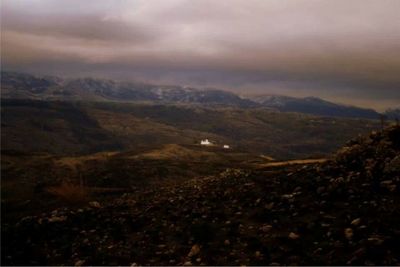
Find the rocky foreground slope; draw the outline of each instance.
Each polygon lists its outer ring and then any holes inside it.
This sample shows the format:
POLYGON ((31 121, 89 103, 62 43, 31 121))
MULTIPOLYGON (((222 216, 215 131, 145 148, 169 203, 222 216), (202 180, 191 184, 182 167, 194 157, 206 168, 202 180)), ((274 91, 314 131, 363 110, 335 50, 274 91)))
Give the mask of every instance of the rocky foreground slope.
POLYGON ((314 165, 283 167, 261 170, 241 170, 229 169, 217 176, 195 179, 178 186, 161 188, 133 194, 127 194, 109 203, 90 202, 87 207, 75 210, 59 209, 41 216, 24 218, 15 225, 2 225, 2 263, 8 265, 52 264, 87 265, 232 265, 277 265, 290 264, 313 265, 399 265, 400 259, 400 126, 393 126, 381 132, 375 132, 351 141, 328 162, 314 165))

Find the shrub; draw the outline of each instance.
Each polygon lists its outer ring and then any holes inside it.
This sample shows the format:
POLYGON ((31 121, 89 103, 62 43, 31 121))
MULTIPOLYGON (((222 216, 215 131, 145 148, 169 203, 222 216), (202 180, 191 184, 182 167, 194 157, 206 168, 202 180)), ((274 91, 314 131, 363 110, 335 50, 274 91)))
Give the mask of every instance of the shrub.
POLYGON ((88 202, 89 198, 89 193, 88 189, 81 185, 78 185, 67 182, 62 182, 60 185, 49 187, 45 190, 49 193, 69 203, 81 203, 88 202))

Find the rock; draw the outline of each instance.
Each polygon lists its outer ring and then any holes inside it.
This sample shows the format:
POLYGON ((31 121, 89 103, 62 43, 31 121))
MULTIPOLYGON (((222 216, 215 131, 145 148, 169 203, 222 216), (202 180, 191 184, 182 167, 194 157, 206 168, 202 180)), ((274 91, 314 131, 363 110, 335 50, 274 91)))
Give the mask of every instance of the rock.
POLYGON ((397 186, 395 184, 394 185, 392 180, 391 180, 385 180, 381 182, 380 181, 380 186, 387 189, 391 192, 392 192, 396 191, 397 186))
POLYGON ((391 180, 385 180, 381 182, 380 183, 381 186, 386 186, 391 184, 394 182, 391 180))
POLYGON ((192 257, 198 255, 200 252, 200 246, 196 244, 194 245, 193 245, 189 253, 188 252, 188 257, 192 257))
POLYGON ((375 143, 383 143, 373 139, 373 145, 366 145, 360 140, 358 151, 349 146, 351 157, 339 163, 333 159, 316 167, 310 164, 307 170, 302 171, 299 167, 276 168, 272 172, 255 170, 254 175, 244 178, 233 174, 227 179, 206 177, 175 186, 135 193, 128 196, 138 202, 133 206, 127 205, 129 199, 122 202, 115 200, 106 203, 101 201, 103 208, 87 207, 80 211, 58 208, 52 214, 47 213, 7 226, 6 236, 10 241, 10 255, 3 255, 9 266, 19 261, 23 251, 28 250, 26 263, 37 264, 48 262, 60 265, 73 259, 70 265, 84 258, 83 265, 91 263, 114 265, 136 262, 140 265, 162 266, 169 265, 237 265, 274 264, 281 265, 298 264, 343 265, 347 264, 360 265, 365 264, 388 265, 398 265, 398 253, 397 238, 400 233, 397 223, 398 195, 390 193, 387 189, 400 185, 400 176, 396 173, 385 174, 382 169, 400 152, 400 142, 394 149, 392 145, 384 145, 375 150, 375 143), (284 179, 289 171, 294 173, 290 179, 284 179), (65 222, 49 224, 49 222, 63 221, 65 217, 65 222), (365 167, 371 173, 366 176, 365 167))
POLYGON ((358 249, 354 252, 352 253, 352 257, 349 261, 348 260, 346 264, 348 265, 352 265, 353 263, 354 262, 360 260, 360 259, 365 253, 365 248, 360 248, 358 249))
POLYGON ((351 225, 357 226, 361 223, 361 219, 359 218, 355 219, 351 222, 351 225))
POLYGON ((321 187, 318 187, 316 192, 318 193, 316 194, 321 194, 325 192, 325 187, 324 186, 320 186, 321 187))
POLYGON ((90 203, 89 201, 89 206, 93 208, 101 208, 101 206, 99 202, 95 201, 91 201, 90 203))
POLYGON ((344 231, 344 236, 345 234, 346 239, 351 240, 354 234, 353 231, 354 230, 350 228, 346 228, 344 231))
POLYGON ((327 237, 329 238, 332 234, 329 230, 326 234, 327 237))
POLYGON ((293 232, 292 232, 288 235, 289 239, 295 240, 299 238, 300 236, 297 234, 293 232))
POLYGON ((293 192, 298 192, 302 190, 302 187, 299 186, 295 188, 293 192))
POLYGON ((272 225, 264 225, 260 227, 260 230, 265 233, 269 232, 272 228, 272 225))
POLYGON ((294 197, 294 195, 292 194, 283 194, 281 197, 284 199, 290 199, 294 197))
POLYGON ((385 240, 381 237, 377 235, 372 235, 374 236, 370 236, 367 240, 374 245, 381 245, 384 241, 385 240))
POLYGON ((67 216, 53 216, 49 218, 48 221, 51 222, 62 222, 67 220, 67 216))
POLYGON ((85 261, 83 260, 79 260, 75 262, 74 266, 80 266, 84 265, 85 261))
POLYGON ((386 164, 384 168, 384 172, 389 174, 392 173, 399 173, 400 171, 400 155, 399 155, 395 157, 390 161, 390 162, 386 164))
POLYGON ((386 188, 391 192, 395 192, 397 188, 397 186, 395 185, 390 185, 386 188))
POLYGON ((269 203, 264 206, 266 210, 267 209, 269 210, 273 209, 273 208, 275 204, 274 202, 271 202, 269 203))

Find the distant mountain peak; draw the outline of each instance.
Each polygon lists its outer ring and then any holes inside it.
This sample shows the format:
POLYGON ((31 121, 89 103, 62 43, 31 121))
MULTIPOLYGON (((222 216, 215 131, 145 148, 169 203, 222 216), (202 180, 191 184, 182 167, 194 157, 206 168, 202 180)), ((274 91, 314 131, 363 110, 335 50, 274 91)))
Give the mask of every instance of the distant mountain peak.
POLYGON ((247 97, 251 100, 260 104, 265 107, 274 108, 283 112, 296 112, 316 115, 320 116, 337 117, 351 117, 358 118, 379 119, 379 113, 372 109, 368 109, 345 105, 330 102, 314 96, 300 98, 278 95, 258 95, 256 96, 247 97))
POLYGON ((89 77, 66 79, 50 76, 37 76, 28 74, 12 72, 2 72, 2 77, 1 81, 2 91, 1 93, 3 98, 54 100, 109 101, 132 102, 139 101, 169 103, 200 104, 207 105, 219 105, 243 107, 262 107, 272 109, 283 112, 294 112, 311 114, 320 116, 337 117, 349 117, 375 119, 379 118, 379 113, 371 109, 360 108, 333 103, 314 96, 301 98, 279 95, 262 95, 247 97, 241 97, 231 92, 210 88, 198 89, 187 86, 159 85, 137 82, 122 82, 106 79, 101 79, 89 77))

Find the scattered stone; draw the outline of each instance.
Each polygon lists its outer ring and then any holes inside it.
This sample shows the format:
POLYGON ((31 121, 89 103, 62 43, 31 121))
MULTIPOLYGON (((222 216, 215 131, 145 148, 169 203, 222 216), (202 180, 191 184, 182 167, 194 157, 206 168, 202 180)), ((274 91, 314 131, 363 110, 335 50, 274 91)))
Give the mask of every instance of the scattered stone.
POLYGON ((68 217, 66 216, 53 216, 47 220, 50 222, 61 222, 66 221, 68 217))
POLYGON ((299 186, 295 188, 293 192, 298 192, 302 190, 302 187, 299 186))
POLYGON ((361 223, 361 219, 359 218, 355 219, 351 222, 351 225, 357 226, 361 223))
POLYGON ((321 187, 318 187, 316 192, 318 193, 316 194, 321 194, 325 192, 325 187, 324 186, 320 186, 321 187))
POLYGON ((389 174, 394 173, 400 173, 400 154, 392 159, 386 164, 384 168, 384 172, 389 174))
POLYGON ((294 195, 292 194, 283 194, 282 197, 284 199, 290 199, 294 197, 294 195))
POLYGON ((353 233, 353 229, 349 228, 347 228, 344 230, 344 234, 346 238, 346 239, 350 240, 352 239, 354 234, 353 233))
POLYGON ((89 201, 89 206, 93 208, 101 208, 101 206, 99 202, 95 201, 91 201, 90 203, 89 201))
POLYGON ((265 205, 265 209, 271 210, 271 208, 272 210, 275 204, 274 202, 271 202, 265 205))
POLYGON ((367 240, 369 240, 367 241, 375 245, 381 245, 384 241, 385 240, 381 237, 376 235, 372 235, 374 236, 370 236, 367 240))
POLYGON ((213 175, 196 179, 177 185, 141 191, 137 190, 121 199, 114 199, 100 209, 100 204, 90 204, 84 208, 57 209, 51 212, 24 218, 14 224, 2 224, 3 240, 9 240, 7 249, 2 249, 5 265, 44 265, 49 262, 55 265, 83 265, 93 262, 105 265, 119 265, 129 263, 129 259, 140 259, 140 264, 153 266, 178 265, 265 265, 269 264, 286 265, 294 264, 305 265, 338 265, 353 264, 398 265, 400 252, 397 240, 400 232, 396 216, 398 212, 398 195, 389 191, 399 189, 400 177, 399 172, 382 170, 400 153, 400 131, 379 133, 367 141, 359 139, 345 149, 345 153, 337 155, 327 162, 316 165, 308 164, 306 168, 291 166, 266 171, 257 169, 249 175, 243 171, 232 169, 226 179, 213 175), (291 178, 286 180, 288 171, 292 173, 291 178))
POLYGON ((196 244, 194 245, 193 245, 189 253, 188 252, 188 257, 192 257, 198 255, 200 252, 200 246, 196 244))
POLYGON ((75 262, 74 266, 83 266, 85 263, 85 261, 83 260, 79 260, 75 262))
POLYGON ((269 232, 272 228, 272 225, 263 225, 260 229, 261 231, 265 233, 269 232))
POLYGON ((299 238, 300 236, 297 234, 293 232, 291 232, 288 236, 290 239, 295 240, 299 238))
POLYGON ((394 182, 391 180, 386 180, 379 183, 383 186, 385 186, 390 185, 394 182))

